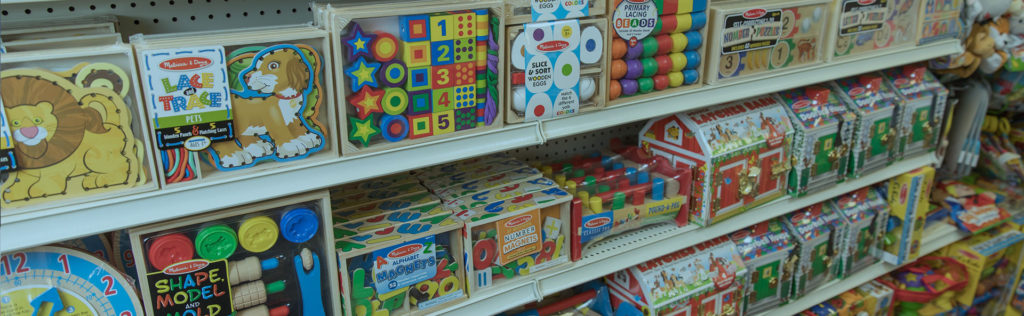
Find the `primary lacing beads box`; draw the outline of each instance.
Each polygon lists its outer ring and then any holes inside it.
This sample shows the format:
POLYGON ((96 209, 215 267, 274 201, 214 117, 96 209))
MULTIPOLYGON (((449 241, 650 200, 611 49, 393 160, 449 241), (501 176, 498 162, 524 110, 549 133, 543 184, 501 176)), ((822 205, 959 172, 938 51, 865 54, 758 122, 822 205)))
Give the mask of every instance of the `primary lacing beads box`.
POLYGON ((143 109, 148 113, 157 159, 160 163, 160 181, 164 185, 219 179, 286 166, 337 158, 338 152, 332 77, 328 33, 308 26, 285 26, 199 32, 133 36, 142 84, 145 89, 143 109))
POLYGON ((800 256, 793 274, 793 283, 792 298, 798 298, 812 291, 836 277, 834 270, 838 266, 836 256, 843 234, 842 232, 837 231, 838 225, 842 221, 839 215, 829 209, 823 208, 823 204, 819 203, 786 215, 784 219, 786 226, 794 237, 797 246, 796 253, 800 256))
POLYGON ((361 154, 468 134, 502 126, 500 88, 505 79, 500 75, 503 61, 504 29, 504 4, 500 1, 461 1, 448 0, 425 3, 407 2, 386 4, 313 6, 318 9, 322 27, 328 30, 336 40, 332 41, 339 98, 342 102, 340 119, 343 123, 342 133, 346 137, 341 143, 344 155, 361 154))
POLYGON ((322 191, 288 197, 131 229, 130 233, 139 282, 147 315, 225 315, 235 313, 239 315, 338 315, 342 311, 337 299, 339 293, 336 255, 332 243, 327 193, 322 191))
POLYGON ((902 108, 903 101, 889 85, 885 83, 882 77, 878 72, 835 80, 831 85, 834 93, 838 95, 849 111, 858 116, 855 126, 855 136, 851 143, 849 165, 849 176, 854 178, 885 167, 895 161, 899 140, 898 124, 895 115, 897 110, 902 108))
POLYGON ((757 75, 765 76, 769 73, 821 63, 825 58, 826 35, 830 21, 829 4, 833 1, 813 0, 772 0, 753 3, 746 1, 727 1, 715 4, 711 7, 709 45, 706 82, 710 84, 721 81, 730 81, 740 78, 747 78, 757 75))
POLYGON ((882 219, 887 217, 878 215, 879 209, 873 203, 881 198, 876 193, 871 187, 865 187, 825 202, 826 206, 836 213, 840 214, 847 227, 845 236, 839 236, 843 242, 843 247, 838 250, 837 267, 838 277, 843 278, 862 269, 878 261, 872 254, 877 242, 881 239, 885 223, 882 219))
POLYGON ((793 251, 795 243, 785 228, 781 219, 773 219, 768 221, 759 223, 731 234, 730 238, 735 244, 744 264, 749 272, 746 276, 742 314, 754 314, 774 308, 788 302, 791 292, 792 281, 798 257, 793 251))
POLYGON ((610 77, 607 86, 609 104, 614 105, 678 93, 682 91, 698 88, 702 85, 703 60, 705 48, 708 0, 609 0, 609 28, 608 34, 610 61, 607 68, 610 77))
POLYGON ((814 85, 806 87, 778 92, 775 96, 786 105, 787 112, 796 124, 793 142, 793 167, 789 179, 789 192, 795 196, 800 196, 830 187, 846 179, 849 155, 854 137, 854 126, 857 116, 849 111, 838 99, 827 86, 814 85))
POLYGON ((633 305, 646 316, 663 315, 739 315, 745 279, 748 271, 734 244, 726 237, 720 237, 709 241, 668 254, 617 272, 605 278, 610 290, 612 305, 617 306, 623 303, 633 305))
POLYGON ((771 96, 766 95, 689 112, 676 114, 651 120, 642 129, 639 136, 641 147, 652 155, 667 158, 674 162, 676 168, 693 168, 691 222, 706 226, 782 196, 786 194, 791 160, 791 146, 793 134, 793 125, 782 103, 771 96))
POLYGON ((131 47, 122 43, 118 42, 98 47, 69 48, 7 53, 3 55, 0 83, 3 92, 0 110, 0 171, 4 179, 0 188, 0 213, 10 215, 53 207, 64 206, 155 190, 157 186, 154 164, 146 132, 148 124, 143 111, 139 108, 141 87, 137 85, 138 79, 131 47))
POLYGON ((343 293, 342 300, 347 315, 411 314, 418 315, 452 305, 466 298, 464 260, 460 230, 463 224, 452 213, 442 208, 436 201, 421 208, 392 211, 383 214, 372 211, 368 213, 351 215, 358 220, 335 221, 334 230, 343 293))
POLYGON ((901 67, 887 69, 882 71, 882 75, 891 86, 904 101, 903 106, 897 114, 900 130, 901 142, 899 146, 899 158, 910 158, 920 153, 935 151, 942 138, 942 125, 947 99, 949 92, 922 64, 914 64, 901 67))
POLYGON ((839 0, 833 2, 830 9, 833 15, 833 20, 829 25, 829 43, 826 56, 828 60, 839 60, 852 58, 860 56, 871 56, 896 48, 915 45, 917 41, 918 15, 921 1, 907 0, 839 0))

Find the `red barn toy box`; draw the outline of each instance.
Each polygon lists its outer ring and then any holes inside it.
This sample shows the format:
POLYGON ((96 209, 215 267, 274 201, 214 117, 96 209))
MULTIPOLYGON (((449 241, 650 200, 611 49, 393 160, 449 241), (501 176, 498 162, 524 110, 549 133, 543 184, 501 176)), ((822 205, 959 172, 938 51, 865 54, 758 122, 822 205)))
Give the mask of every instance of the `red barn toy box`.
POLYGON ((651 154, 668 158, 679 168, 688 167, 694 168, 692 185, 691 216, 693 222, 705 226, 782 196, 787 193, 787 176, 791 167, 790 156, 793 128, 783 104, 767 95, 685 113, 680 113, 651 120, 641 130, 639 139, 642 148, 651 154))

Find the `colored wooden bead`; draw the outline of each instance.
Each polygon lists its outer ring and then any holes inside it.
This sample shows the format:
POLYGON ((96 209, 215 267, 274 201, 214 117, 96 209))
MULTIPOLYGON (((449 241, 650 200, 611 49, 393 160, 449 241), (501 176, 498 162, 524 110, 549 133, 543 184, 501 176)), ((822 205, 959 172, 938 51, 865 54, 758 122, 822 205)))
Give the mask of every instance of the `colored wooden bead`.
POLYGON ((398 40, 392 35, 385 32, 375 32, 377 38, 372 42, 371 53, 376 60, 382 62, 388 62, 395 58, 398 52, 398 40))
POLYGON ((695 51, 687 51, 683 53, 685 56, 687 61, 686 65, 683 69, 696 69, 700 64, 701 57, 699 53, 695 51))
POLYGON ((641 78, 637 79, 637 83, 638 87, 640 93, 647 93, 652 91, 654 86, 653 80, 652 78, 648 78, 644 77, 646 78, 641 78))
POLYGON ((350 131, 349 135, 349 139, 361 143, 364 147, 368 147, 372 137, 380 134, 381 130, 373 123, 373 116, 370 116, 365 119, 360 119, 351 115, 349 118, 349 127, 350 131))
POLYGON ((662 74, 658 74, 660 75, 656 75, 651 79, 653 79, 654 89, 657 90, 662 90, 666 89, 669 85, 669 80, 667 76, 662 74))
POLYGON ((413 42, 428 41, 430 38, 428 24, 428 15, 408 15, 406 16, 400 16, 399 18, 400 36, 403 42, 413 42))
POLYGON ((661 55, 653 57, 657 63, 657 74, 664 75, 671 71, 673 64, 671 57, 667 55, 661 55))
POLYGON ((659 67, 657 61, 653 58, 647 57, 649 58, 644 58, 640 60, 642 65, 642 70, 641 77, 648 78, 656 74, 659 67))
POLYGON ((641 40, 638 46, 641 46, 643 51, 642 52, 641 57, 647 58, 656 55, 659 49, 659 44, 655 36, 648 36, 641 40))
POLYGON ((367 86, 363 86, 358 92, 348 97, 348 102, 354 107, 356 116, 361 119, 365 119, 373 113, 382 113, 381 103, 384 93, 383 91, 377 89, 373 89, 367 86))
POLYGON ((383 100, 381 101, 381 105, 383 112, 389 115, 399 115, 404 114, 408 106, 409 101, 409 97, 406 91, 400 88, 386 88, 383 93, 383 100))
POLYGON ((404 115, 384 115, 380 122, 380 129, 381 129, 383 138, 391 142, 397 142, 405 139, 409 131, 409 122, 404 115))
POLYGON ((699 77, 699 74, 697 70, 689 69, 683 71, 684 79, 684 84, 692 84, 696 83, 699 77))
POLYGON ((643 65, 640 60, 633 59, 626 61, 627 69, 626 76, 625 74, 624 78, 629 79, 635 79, 640 77, 643 72, 643 65))
POLYGON ((357 91, 364 86, 378 87, 377 76, 377 72, 380 68, 381 64, 373 62, 368 63, 361 57, 343 71, 348 78, 349 76, 350 84, 350 91, 357 91))
POLYGON ((621 86, 622 94, 627 96, 636 94, 638 90, 637 81, 630 79, 620 79, 619 82, 621 86))
POLYGON ((631 47, 627 47, 627 49, 626 53, 624 57, 626 59, 636 59, 642 56, 643 55, 644 47, 638 43, 639 44, 631 47))
POLYGON ((341 37, 341 40, 345 47, 347 59, 349 62, 353 62, 360 58, 374 58, 370 52, 370 46, 376 35, 371 33, 365 33, 357 23, 352 23, 352 26, 347 35, 341 37))
POLYGON ((381 72, 381 80, 385 86, 394 87, 401 87, 406 81, 408 71, 404 63, 398 60, 392 60, 392 61, 385 63, 381 72))
POLYGON ((611 70, 610 74, 612 79, 619 79, 625 76, 627 72, 627 66, 626 62, 620 59, 614 59, 611 64, 611 70))
POLYGON ((682 72, 677 71, 673 71, 673 72, 668 73, 669 87, 678 87, 683 85, 684 81, 684 77, 682 72))
POLYGON ((657 51, 655 55, 665 55, 669 53, 674 47, 674 41, 672 35, 662 34, 655 36, 655 40, 657 41, 658 47, 657 51))
POLYGON ((620 96, 622 92, 622 88, 618 80, 611 80, 609 85, 608 96, 609 100, 614 100, 620 96))
POLYGON ((686 66, 687 62, 686 56, 682 53, 672 53, 668 55, 672 62, 671 71, 676 72, 683 70, 686 66))
POLYGON ((627 51, 627 45, 625 41, 619 38, 612 39, 611 48, 611 57, 614 59, 621 59, 626 55, 627 51))

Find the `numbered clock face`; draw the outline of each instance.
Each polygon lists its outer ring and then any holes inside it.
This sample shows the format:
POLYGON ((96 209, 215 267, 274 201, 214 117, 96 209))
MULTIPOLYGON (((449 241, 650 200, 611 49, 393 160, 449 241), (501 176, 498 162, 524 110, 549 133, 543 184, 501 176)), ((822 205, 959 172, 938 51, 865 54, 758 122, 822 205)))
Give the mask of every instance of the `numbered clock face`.
POLYGON ((126 316, 143 315, 143 309, 137 294, 121 274, 108 264, 87 253, 65 248, 45 246, 31 249, 27 251, 4 254, 0 257, 0 309, 11 315, 109 315, 126 316))

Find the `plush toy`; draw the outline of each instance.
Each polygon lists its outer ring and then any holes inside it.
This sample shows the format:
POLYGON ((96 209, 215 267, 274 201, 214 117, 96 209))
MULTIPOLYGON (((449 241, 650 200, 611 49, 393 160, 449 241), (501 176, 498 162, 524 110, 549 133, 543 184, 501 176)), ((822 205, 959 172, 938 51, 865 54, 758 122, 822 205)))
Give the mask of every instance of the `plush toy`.
POLYGON ((982 62, 995 54, 995 43, 994 39, 990 37, 988 29, 979 25, 974 26, 964 43, 964 52, 960 55, 953 58, 943 65, 940 65, 936 72, 947 74, 953 74, 957 76, 966 78, 972 74, 981 66, 982 62))

